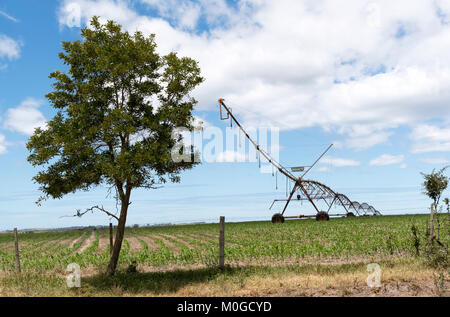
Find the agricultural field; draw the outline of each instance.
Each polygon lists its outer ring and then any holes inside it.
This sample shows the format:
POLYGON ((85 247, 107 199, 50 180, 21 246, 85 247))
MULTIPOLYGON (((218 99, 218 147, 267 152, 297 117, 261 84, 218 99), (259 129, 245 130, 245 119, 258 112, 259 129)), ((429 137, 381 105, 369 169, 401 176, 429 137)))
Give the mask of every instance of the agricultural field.
MULTIPOLYGON (((283 267, 283 265, 346 265, 414 258, 417 252, 411 228, 413 224, 418 228, 419 252, 424 241, 428 217, 424 215, 408 215, 406 216, 388 216, 336 218, 326 222, 317 222, 313 220, 288 221, 283 224, 274 224, 270 222, 226 223, 225 230, 226 241, 225 246, 226 262, 231 268, 260 267, 283 267)), ((218 260, 218 246, 219 224, 196 224, 187 225, 127 228, 118 266, 124 271, 132 264, 136 266, 138 271, 155 272, 186 268, 206 269, 216 267, 218 260)), ((105 269, 109 259, 109 235, 107 229, 101 230, 76 230, 63 232, 19 233, 21 264, 24 273, 29 272, 34 274, 55 272, 62 274, 70 263, 78 263, 83 271, 100 272, 105 269)), ((6 277, 14 275, 15 266, 14 241, 12 234, 0 234, 0 272, 6 277)), ((448 231, 441 233, 443 243, 449 241, 448 231)))
MULTIPOLYGON (((318 222, 311 220, 289 221, 283 224, 273 224, 269 222, 227 223, 225 231, 226 241, 226 260, 228 264, 248 264, 277 262, 277 263, 314 260, 346 260, 392 256, 410 256, 415 254, 411 226, 415 224, 424 240, 427 221, 427 216, 415 215, 411 216, 398 216, 339 218, 326 222, 318 222)), ((126 266, 134 262, 139 266, 161 267, 175 265, 212 265, 217 264, 219 224, 196 224, 187 225, 156 227, 127 228, 120 259, 120 266, 126 266)), ((82 267, 104 267, 109 261, 109 235, 107 230, 78 230, 63 232, 19 233, 21 263, 23 270, 40 271, 65 269, 69 263, 77 263, 82 267)), ((0 271, 10 271, 15 269, 14 239, 12 234, 0 234, 0 271)))

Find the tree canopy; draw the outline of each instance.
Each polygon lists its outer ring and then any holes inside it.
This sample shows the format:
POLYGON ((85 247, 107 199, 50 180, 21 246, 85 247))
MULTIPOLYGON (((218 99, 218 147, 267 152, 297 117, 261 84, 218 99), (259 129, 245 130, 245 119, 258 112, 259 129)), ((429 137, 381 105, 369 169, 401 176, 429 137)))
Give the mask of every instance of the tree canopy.
POLYGON ((441 196, 443 192, 447 187, 449 182, 449 178, 444 173, 447 167, 445 167, 437 171, 433 170, 430 174, 421 173, 425 180, 423 184, 423 188, 425 189, 425 194, 433 200, 433 205, 435 210, 437 210, 441 196))
POLYGON ((33 179, 39 184, 43 195, 40 199, 57 198, 81 190, 88 190, 97 185, 105 185, 115 188, 122 205, 119 224, 124 226, 132 188, 154 188, 158 184, 169 181, 178 182, 180 178, 179 173, 194 166, 198 160, 174 162, 171 157, 171 149, 180 140, 173 132, 180 127, 194 129, 192 111, 197 102, 189 93, 204 80, 201 76, 197 61, 187 57, 180 57, 173 52, 161 57, 156 50, 155 35, 144 36, 140 31, 132 34, 122 30, 120 25, 110 21, 102 25, 95 16, 90 23, 90 27, 81 28, 81 40, 70 42, 62 42, 63 52, 58 55, 68 67, 67 73, 58 70, 50 74, 54 90, 46 95, 52 105, 58 112, 48 123, 46 128, 37 128, 27 144, 30 153, 28 160, 32 165, 44 167, 33 179))

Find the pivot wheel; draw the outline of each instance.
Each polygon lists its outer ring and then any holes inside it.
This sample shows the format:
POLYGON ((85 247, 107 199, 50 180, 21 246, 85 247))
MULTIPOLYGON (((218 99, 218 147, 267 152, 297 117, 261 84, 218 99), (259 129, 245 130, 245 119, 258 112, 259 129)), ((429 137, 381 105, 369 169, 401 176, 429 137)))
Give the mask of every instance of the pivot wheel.
POLYGON ((329 221, 329 217, 328 213, 322 211, 316 214, 316 221, 329 221))
POLYGON ((355 217, 355 214, 351 212, 348 212, 346 216, 349 217, 355 217))
POLYGON ((279 214, 274 214, 272 218, 272 223, 284 223, 285 219, 283 215, 279 214))

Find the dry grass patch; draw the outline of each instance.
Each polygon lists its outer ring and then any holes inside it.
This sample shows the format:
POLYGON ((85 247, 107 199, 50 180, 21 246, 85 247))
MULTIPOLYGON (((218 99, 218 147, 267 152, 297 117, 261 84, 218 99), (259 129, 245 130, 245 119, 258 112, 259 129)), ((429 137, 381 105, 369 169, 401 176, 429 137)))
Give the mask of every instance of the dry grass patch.
POLYGON ((258 274, 246 276, 238 276, 232 279, 218 279, 211 283, 201 284, 189 284, 173 292, 164 294, 170 296, 211 296, 215 297, 230 296, 244 297, 255 296, 262 296, 281 297, 292 296, 296 297, 303 296, 386 296, 390 297, 401 296, 450 296, 450 279, 447 274, 444 284, 445 292, 440 294, 435 285, 436 272, 430 269, 425 269, 415 265, 401 265, 393 267, 382 267, 381 288, 372 288, 368 286, 366 281, 369 273, 362 269, 349 272, 340 272, 336 266, 337 272, 333 272, 333 267, 322 267, 326 271, 312 272, 305 274, 298 272, 277 272, 277 270, 267 274, 258 274))
POLYGON ((207 267, 196 265, 188 267, 138 267, 138 273, 126 273, 126 268, 121 268, 114 277, 109 277, 103 272, 96 268, 82 269, 82 289, 70 290, 65 285, 65 272, 55 272, 46 274, 28 273, 21 276, 16 274, 0 274, 0 296, 169 296, 205 296, 209 297, 240 296, 266 296, 270 297, 287 296, 410 296, 449 296, 450 280, 449 274, 445 273, 443 288, 439 289, 435 283, 438 272, 423 266, 419 261, 412 259, 398 259, 389 261, 379 262, 381 269, 381 288, 370 288, 366 282, 368 275, 366 264, 344 264, 328 265, 310 264, 275 266, 262 266, 228 267, 222 270, 215 267, 207 267))

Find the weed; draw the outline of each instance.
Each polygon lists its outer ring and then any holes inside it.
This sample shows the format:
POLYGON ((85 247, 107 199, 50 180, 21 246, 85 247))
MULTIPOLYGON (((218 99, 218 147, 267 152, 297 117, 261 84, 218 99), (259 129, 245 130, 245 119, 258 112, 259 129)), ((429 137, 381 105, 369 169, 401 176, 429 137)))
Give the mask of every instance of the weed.
POLYGON ((444 274, 441 270, 438 275, 434 274, 433 275, 434 280, 435 292, 438 296, 445 296, 447 291, 445 284, 445 279, 444 274))
POLYGON ((411 226, 411 230, 413 235, 413 245, 415 249, 415 253, 417 257, 418 256, 420 255, 420 239, 418 234, 418 230, 416 226, 414 224, 411 226))

